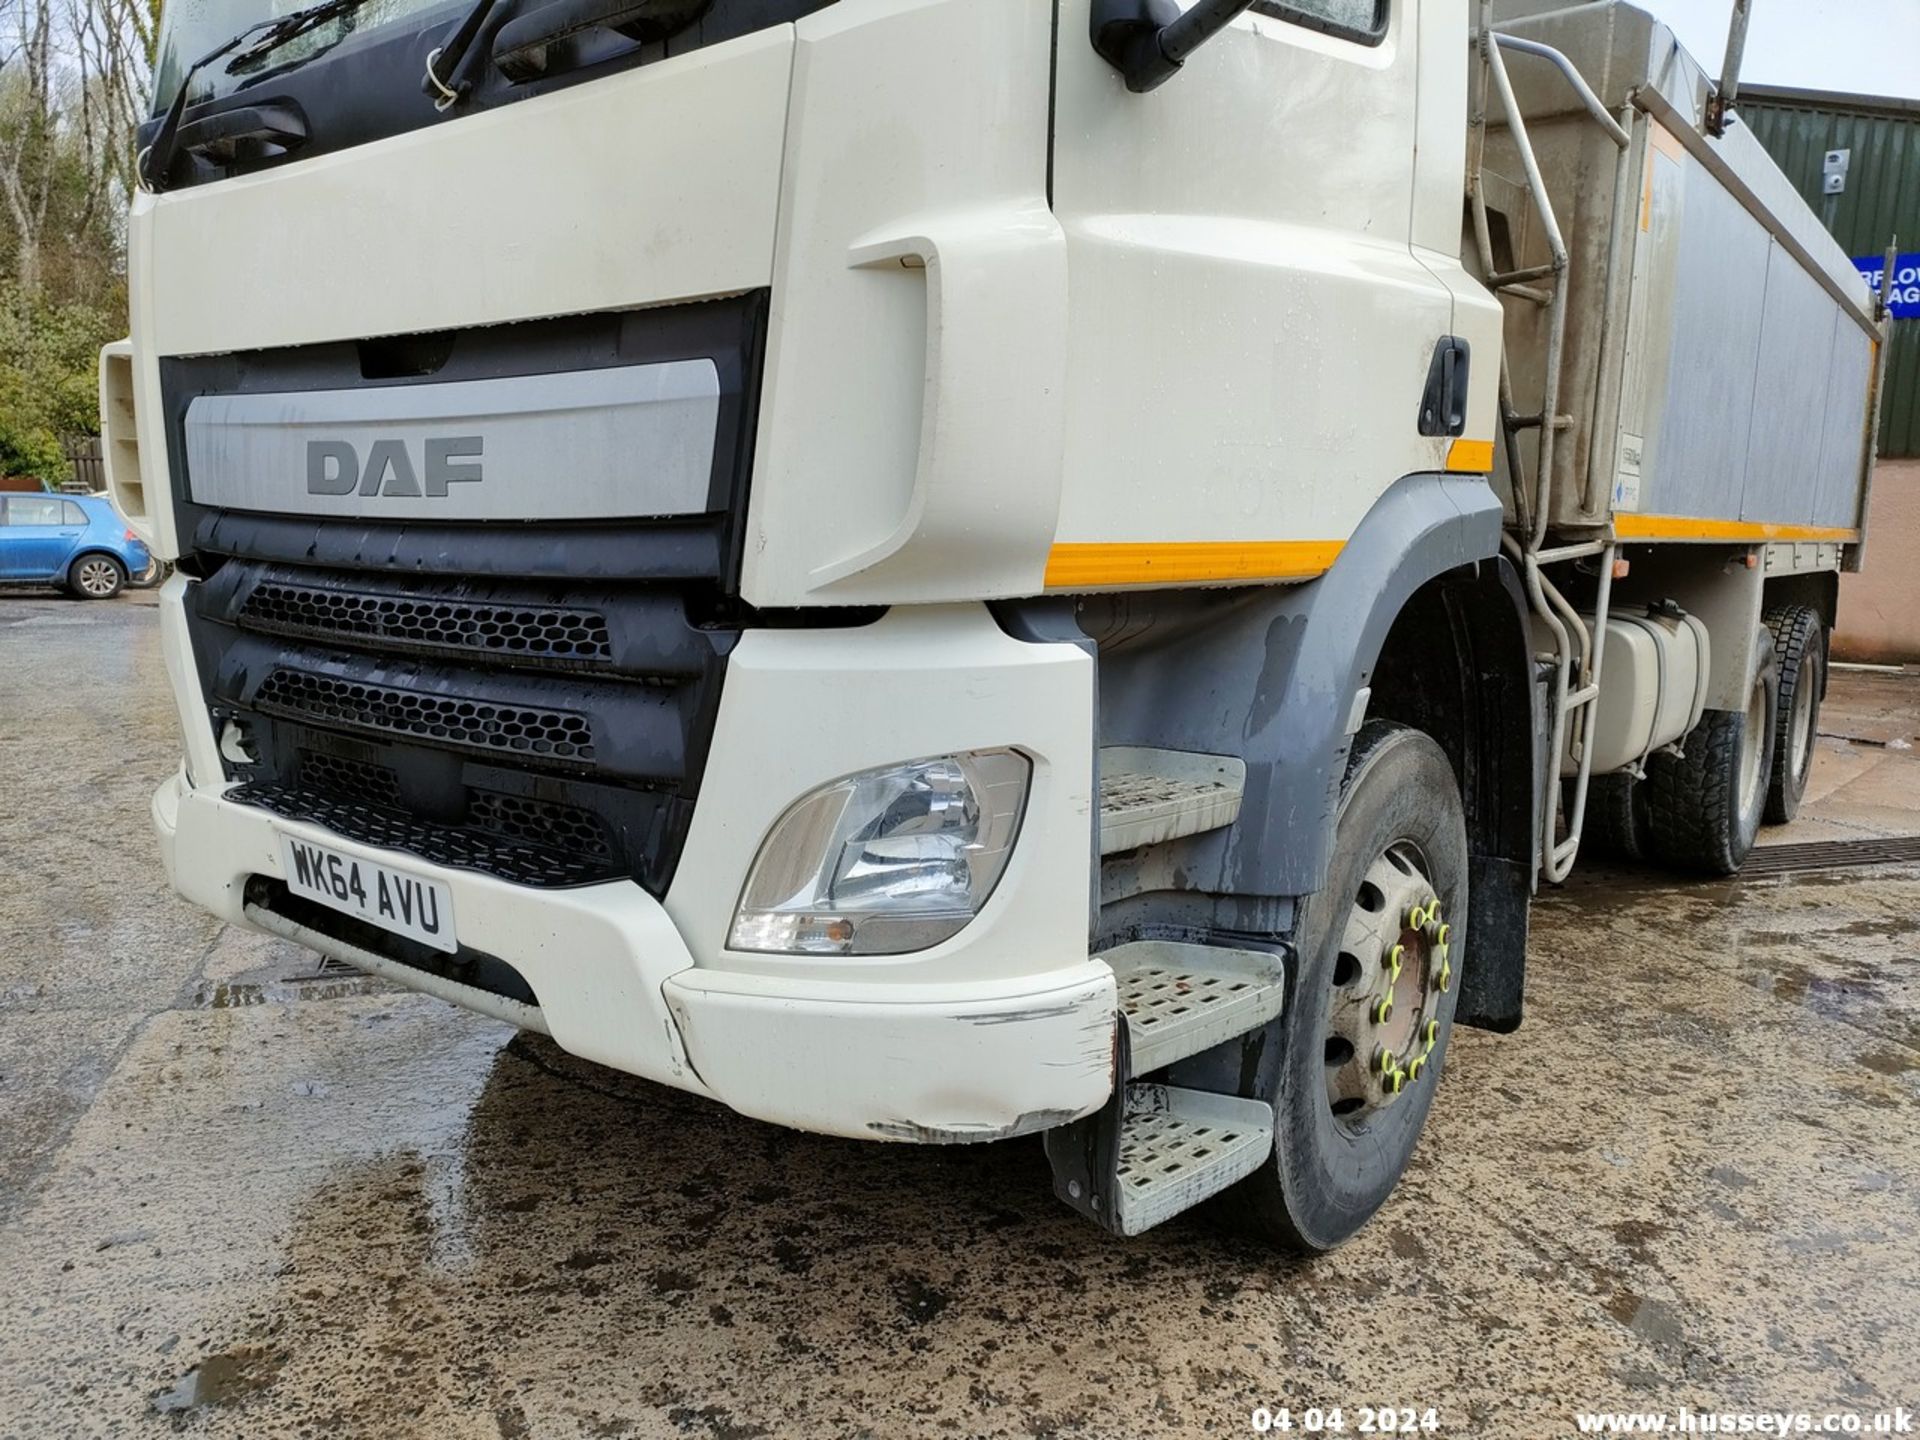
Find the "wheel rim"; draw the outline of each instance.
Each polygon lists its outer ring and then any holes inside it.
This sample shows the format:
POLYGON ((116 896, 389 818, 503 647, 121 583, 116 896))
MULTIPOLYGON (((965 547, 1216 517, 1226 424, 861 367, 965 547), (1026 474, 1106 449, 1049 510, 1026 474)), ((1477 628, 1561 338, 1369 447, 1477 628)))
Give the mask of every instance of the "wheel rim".
POLYGON ((1369 867, 1355 895, 1335 962, 1324 1058, 1328 1104, 1337 1122, 1355 1128, 1392 1104, 1430 1072, 1439 1033, 1439 1000, 1450 988, 1455 973, 1450 956, 1450 933, 1423 854, 1411 841, 1400 841, 1388 847, 1369 867))
POLYGON ((1758 801, 1765 781, 1762 764, 1769 721, 1766 680, 1756 680, 1748 705, 1741 743, 1740 772, 1740 815, 1748 815, 1758 801))
POLYGON ((1820 678, 1817 659, 1810 655, 1803 659, 1796 683, 1789 728, 1789 762, 1792 774, 1797 778, 1805 775, 1811 762, 1814 736, 1814 712, 1820 678))
POLYGON ((78 572, 78 584, 87 594, 98 597, 109 595, 117 588, 117 578, 111 561, 95 559, 83 561, 78 572))

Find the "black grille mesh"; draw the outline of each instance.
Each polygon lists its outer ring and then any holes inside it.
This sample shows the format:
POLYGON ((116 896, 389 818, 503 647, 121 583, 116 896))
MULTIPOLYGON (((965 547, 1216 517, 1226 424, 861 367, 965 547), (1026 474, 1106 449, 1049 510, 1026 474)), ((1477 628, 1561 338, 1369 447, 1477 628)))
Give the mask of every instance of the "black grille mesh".
POLYGON ((262 631, 383 644, 406 648, 482 653, 508 660, 600 667, 613 661, 612 643, 606 618, 596 610, 558 606, 514 605, 352 591, 265 580, 249 592, 236 617, 244 627, 262 631))
POLYGON ((611 845, 605 827, 592 813, 574 806, 493 791, 475 791, 468 811, 471 824, 509 839, 553 847, 591 859, 604 861, 611 858, 611 845))
POLYGON ((585 763, 594 760, 591 726, 585 716, 564 711, 497 704, 417 693, 397 688, 280 667, 266 677, 254 699, 259 709, 307 722, 331 722, 362 730, 434 740, 475 749, 585 763))
POLYGON ((326 796, 302 789, 269 785, 243 785, 227 792, 225 798, 271 811, 287 818, 315 823, 344 837, 380 848, 403 851, 435 864, 489 874, 509 882, 539 887, 571 886, 619 878, 621 872, 604 854, 569 853, 477 830, 448 827, 421 822, 381 806, 326 796))
MULTIPOLYGON (((606 825, 589 810, 567 803, 485 789, 467 790, 467 827, 489 832, 504 838, 603 861, 612 859, 613 849, 606 825)), ((297 789, 331 803, 359 801, 390 808, 401 803, 401 783, 397 772, 387 765, 310 750, 301 750, 297 789)))
POLYGON ((400 792, 397 773, 387 766, 313 751, 302 751, 299 772, 300 781, 305 788, 342 798, 392 804, 400 792))

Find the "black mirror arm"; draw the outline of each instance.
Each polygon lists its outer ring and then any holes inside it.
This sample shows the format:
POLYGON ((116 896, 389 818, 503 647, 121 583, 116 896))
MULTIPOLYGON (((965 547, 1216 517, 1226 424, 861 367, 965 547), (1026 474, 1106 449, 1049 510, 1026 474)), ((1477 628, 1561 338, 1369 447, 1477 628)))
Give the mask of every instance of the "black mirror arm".
POLYGON ((1095 0, 1091 14, 1092 43, 1097 52, 1124 75, 1129 90, 1139 94, 1151 91, 1173 76, 1190 54, 1247 9, 1254 0, 1199 0, 1183 13, 1175 0, 1095 0))

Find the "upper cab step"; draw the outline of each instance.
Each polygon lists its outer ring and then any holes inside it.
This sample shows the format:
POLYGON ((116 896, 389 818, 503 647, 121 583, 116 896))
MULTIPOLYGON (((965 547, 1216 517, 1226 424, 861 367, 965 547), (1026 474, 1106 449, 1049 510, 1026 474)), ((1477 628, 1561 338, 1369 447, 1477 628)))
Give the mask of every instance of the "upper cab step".
POLYGON ((1229 826, 1238 818, 1245 782, 1246 764, 1238 758, 1140 747, 1103 747, 1100 753, 1100 850, 1104 856, 1229 826))

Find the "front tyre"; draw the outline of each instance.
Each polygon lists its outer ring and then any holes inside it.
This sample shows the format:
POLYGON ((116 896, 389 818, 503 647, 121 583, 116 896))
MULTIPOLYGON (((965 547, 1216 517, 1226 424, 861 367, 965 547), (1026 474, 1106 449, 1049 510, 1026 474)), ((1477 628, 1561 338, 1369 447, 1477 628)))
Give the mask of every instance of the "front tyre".
POLYGON ((83 599, 93 600, 110 599, 119 593, 127 582, 127 571, 113 556, 100 553, 90 553, 78 557, 69 567, 66 578, 66 585, 70 593, 83 599))
POLYGON ((1436 742, 1417 730, 1386 722, 1371 722, 1357 734, 1342 789, 1327 885, 1304 902, 1296 932, 1298 960, 1273 1102, 1277 1122, 1273 1157, 1235 1193, 1241 1216, 1257 1231, 1304 1254, 1328 1251, 1355 1234, 1387 1200, 1413 1152, 1439 1083, 1457 999, 1467 914, 1467 841, 1462 802, 1451 764, 1436 742))

